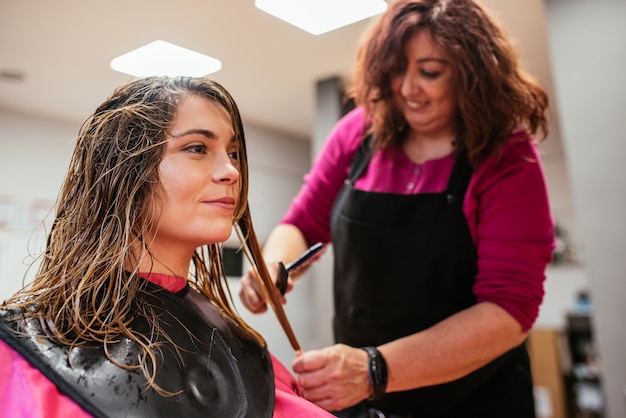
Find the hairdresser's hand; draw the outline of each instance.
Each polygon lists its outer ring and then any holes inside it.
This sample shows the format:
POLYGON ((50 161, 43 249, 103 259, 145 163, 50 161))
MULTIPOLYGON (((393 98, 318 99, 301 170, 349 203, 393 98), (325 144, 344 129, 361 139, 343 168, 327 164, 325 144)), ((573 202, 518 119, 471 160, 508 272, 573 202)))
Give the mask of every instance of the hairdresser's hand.
POLYGON ((293 371, 298 374, 298 381, 302 388, 303 397, 329 411, 341 410, 357 403, 369 397, 373 391, 369 378, 367 353, 362 349, 350 347, 343 344, 337 344, 332 346, 318 350, 312 350, 296 356, 292 364, 293 371))
MULTIPOLYGON (((250 269, 242 276, 240 284, 239 296, 244 306, 252 313, 259 314, 267 311, 267 303, 264 294, 261 289, 261 283, 253 269, 250 269)), ((278 276, 278 262, 273 262, 268 265, 268 270, 275 284, 278 276)), ((280 293, 277 288, 271 289, 276 292, 282 304, 286 304, 286 298, 282 295, 280 293)), ((288 279, 286 292, 289 292, 293 287, 293 282, 291 278, 288 279)))

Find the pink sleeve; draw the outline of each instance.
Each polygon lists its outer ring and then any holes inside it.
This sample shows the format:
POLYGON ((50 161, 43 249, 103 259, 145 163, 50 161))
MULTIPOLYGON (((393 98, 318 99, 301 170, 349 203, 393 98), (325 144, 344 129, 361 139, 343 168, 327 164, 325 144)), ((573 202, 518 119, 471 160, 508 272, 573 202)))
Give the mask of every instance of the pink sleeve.
POLYGON ((86 412, 65 395, 59 392, 56 386, 51 382, 37 369, 32 366, 20 355, 2 341, 0 341, 0 392, 0 416, 15 418, 64 418, 69 417, 76 418, 91 417, 86 412))
POLYGON ((335 199, 348 175, 351 162, 363 137, 365 123, 362 109, 358 108, 349 113, 340 120, 333 129, 319 156, 314 161, 311 171, 304 177, 304 184, 299 192, 293 200, 287 213, 281 221, 282 224, 290 224, 296 226, 303 233, 309 244, 320 242, 326 243, 330 241, 330 213, 335 199))
POLYGON ((280 361, 278 361, 272 354, 272 361, 274 372, 276 390, 274 418, 311 417, 331 418, 333 415, 300 396, 300 387, 294 378, 280 361))
POLYGON ((523 330, 528 331, 537 317, 544 294, 545 269, 551 258, 554 247, 553 222, 550 210, 546 183, 537 147, 525 134, 519 133, 504 147, 499 164, 490 158, 476 170, 469 185, 464 208, 472 235, 476 244, 478 260, 478 274, 473 288, 479 302, 492 302, 502 307, 519 322, 523 330))

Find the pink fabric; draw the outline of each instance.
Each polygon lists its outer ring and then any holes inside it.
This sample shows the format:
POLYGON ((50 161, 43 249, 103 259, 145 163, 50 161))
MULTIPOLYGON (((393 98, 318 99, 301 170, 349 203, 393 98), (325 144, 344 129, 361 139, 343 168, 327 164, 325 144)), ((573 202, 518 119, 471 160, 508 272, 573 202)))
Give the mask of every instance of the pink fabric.
POLYGON ((151 282, 167 290, 172 293, 176 293, 184 289, 187 283, 187 279, 181 277, 171 276, 163 274, 155 273, 138 273, 138 276, 151 282))
POLYGON ((330 418, 335 416, 301 397, 301 392, 300 387, 294 378, 281 362, 272 356, 272 362, 274 371, 276 391, 274 418, 292 418, 297 417, 301 418, 314 417, 325 417, 330 418))
POLYGON ((0 392, 0 416, 15 418, 64 418, 68 417, 77 418, 90 417, 86 412, 69 398, 60 392, 55 385, 51 382, 37 369, 32 366, 20 355, 0 340, 0 392))
MULTIPOLYGON (((526 331, 530 328, 537 317, 544 293, 545 268, 551 257, 554 246, 553 221, 550 211, 546 184, 538 150, 532 139, 522 131, 516 131, 504 147, 499 163, 490 157, 482 163, 473 174, 465 198, 463 208, 478 254, 478 269, 474 289, 478 302, 487 301, 496 303, 512 315, 526 331)), ((281 222, 294 225, 300 229, 309 243, 330 241, 330 211, 335 198, 348 175, 350 164, 363 137, 366 124, 362 109, 357 108, 345 116, 333 129, 322 151, 305 177, 305 183, 281 222)), ((354 185, 361 190, 404 194, 433 193, 445 190, 454 162, 452 155, 415 165, 399 148, 375 153, 365 174, 354 185)))

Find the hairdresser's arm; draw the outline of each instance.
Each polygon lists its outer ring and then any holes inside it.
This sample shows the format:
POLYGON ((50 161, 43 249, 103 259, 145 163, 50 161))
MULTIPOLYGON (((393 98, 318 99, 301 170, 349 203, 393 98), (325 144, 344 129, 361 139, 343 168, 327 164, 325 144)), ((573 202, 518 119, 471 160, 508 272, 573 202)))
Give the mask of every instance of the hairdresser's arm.
MULTIPOLYGON (((503 309, 493 303, 480 303, 454 315, 426 330, 377 347, 387 361, 389 380, 386 392, 400 391, 437 384, 457 379, 484 365, 522 342, 527 337, 518 322, 503 309)), ((366 352, 360 349, 338 344, 327 348, 309 351, 295 358, 292 366, 303 389, 304 396, 321 407, 330 410, 343 409, 371 396, 372 388, 368 377, 366 352)))
MULTIPOLYGON (((299 229, 292 225, 286 224, 280 224, 271 232, 263 248, 263 253, 271 275, 276 279, 278 272, 278 260, 286 264, 297 258, 303 252, 307 249, 307 242, 299 229)), ((245 307, 253 313, 261 313, 267 311, 267 305, 253 270, 248 270, 241 279, 241 285, 239 293, 240 298, 245 307)), ((291 273, 287 289, 290 290, 293 286, 292 277, 295 277, 296 273, 291 273)), ((306 269, 297 272, 300 274, 306 269)))
POLYGON ((503 309, 492 303, 485 302, 477 304, 446 319, 426 330, 381 346, 379 349, 387 361, 389 370, 389 379, 387 391, 391 392, 442 383, 460 378, 481 367, 500 355, 522 343, 527 335, 516 320, 503 309))
POLYGON ((281 261, 286 264, 294 260, 309 247, 301 231, 295 226, 288 224, 280 224, 273 229, 268 238, 263 248, 263 255, 267 263, 281 261))

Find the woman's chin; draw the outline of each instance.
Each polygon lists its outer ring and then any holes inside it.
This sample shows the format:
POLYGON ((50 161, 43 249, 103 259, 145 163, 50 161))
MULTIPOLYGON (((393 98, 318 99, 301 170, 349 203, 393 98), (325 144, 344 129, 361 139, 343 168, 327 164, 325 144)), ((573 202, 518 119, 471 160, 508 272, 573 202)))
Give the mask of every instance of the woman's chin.
POLYGON ((208 245, 217 243, 221 243, 227 241, 231 236, 233 231, 232 227, 229 227, 226 231, 226 229, 222 231, 214 231, 208 236, 207 237, 206 242, 203 244, 208 245))

